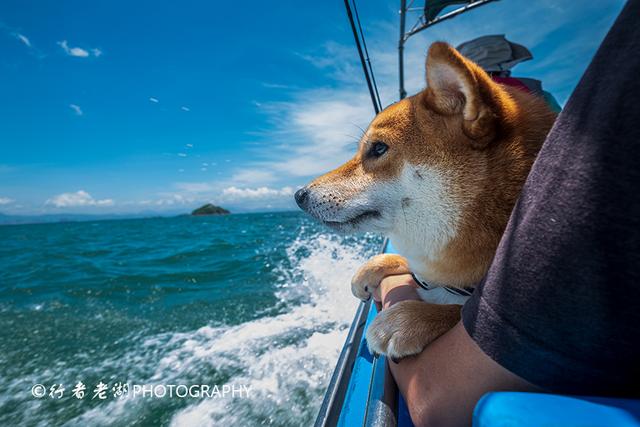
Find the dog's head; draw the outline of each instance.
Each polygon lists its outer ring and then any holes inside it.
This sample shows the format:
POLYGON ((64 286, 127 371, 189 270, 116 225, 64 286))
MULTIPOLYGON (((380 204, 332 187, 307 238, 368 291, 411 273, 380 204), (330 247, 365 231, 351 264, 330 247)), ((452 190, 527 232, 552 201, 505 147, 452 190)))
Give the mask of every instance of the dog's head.
POLYGON ((440 246, 454 236, 463 211, 477 198, 493 155, 488 148, 495 140, 509 131, 510 116, 516 108, 515 101, 478 66, 462 56, 446 43, 437 42, 430 47, 426 65, 427 88, 418 94, 391 105, 375 117, 360 141, 356 155, 342 166, 316 179, 296 193, 295 198, 301 208, 330 227, 345 232, 374 231, 390 236, 423 240, 426 246, 440 246))

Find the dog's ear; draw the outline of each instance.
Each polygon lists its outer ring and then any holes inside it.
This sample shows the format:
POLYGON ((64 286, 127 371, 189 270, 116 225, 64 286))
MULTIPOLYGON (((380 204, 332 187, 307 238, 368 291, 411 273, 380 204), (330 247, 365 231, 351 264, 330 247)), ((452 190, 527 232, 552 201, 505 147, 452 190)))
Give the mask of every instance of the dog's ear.
POLYGON ((426 68, 427 80, 426 101, 439 112, 446 114, 463 114, 463 130, 478 148, 485 146, 496 136, 500 106, 500 93, 493 93, 498 89, 486 73, 477 65, 464 57, 448 44, 443 42, 436 42, 431 45, 428 54, 426 68))

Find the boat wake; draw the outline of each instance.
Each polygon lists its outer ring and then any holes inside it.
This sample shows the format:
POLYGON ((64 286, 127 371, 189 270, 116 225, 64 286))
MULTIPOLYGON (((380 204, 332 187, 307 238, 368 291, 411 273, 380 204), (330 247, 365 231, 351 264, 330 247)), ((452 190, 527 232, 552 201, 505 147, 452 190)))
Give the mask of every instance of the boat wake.
POLYGON ((154 407, 170 405, 175 407, 161 423, 175 426, 266 425, 291 426, 309 425, 313 422, 359 301, 351 295, 349 281, 356 268, 369 256, 375 253, 377 240, 372 236, 345 244, 345 238, 330 234, 318 234, 297 238, 287 249, 288 262, 276 267, 280 279, 276 294, 279 302, 274 313, 238 325, 205 326, 193 331, 164 333, 143 338, 139 347, 112 363, 129 373, 134 366, 142 367, 129 382, 147 384, 196 384, 245 386, 251 389, 248 396, 213 398, 162 399, 141 398, 116 400, 94 407, 71 420, 70 425, 92 424, 123 425, 144 421, 147 416, 153 419, 154 407))

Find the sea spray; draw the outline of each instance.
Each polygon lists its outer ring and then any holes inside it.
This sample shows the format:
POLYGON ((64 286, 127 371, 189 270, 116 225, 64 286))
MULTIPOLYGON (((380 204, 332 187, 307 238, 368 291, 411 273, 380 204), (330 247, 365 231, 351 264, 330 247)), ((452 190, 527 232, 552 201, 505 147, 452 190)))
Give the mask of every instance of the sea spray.
POLYGON ((5 387, 0 393, 0 425, 36 424, 95 425, 269 425, 296 426, 312 424, 358 302, 350 294, 349 279, 361 262, 375 253, 381 240, 375 236, 338 236, 296 213, 272 214, 234 215, 222 218, 178 218, 103 222, 91 224, 60 224, 0 228, 0 235, 7 243, 2 253, 0 319, 10 328, 1 331, 0 378, 5 387), (229 387, 251 387, 247 395, 218 397, 158 397, 112 398, 111 387, 118 382, 155 386, 182 393, 188 386, 229 387), (66 385, 65 395, 61 400, 31 397, 30 389, 37 383, 66 385), (91 399, 94 386, 101 381, 109 385, 108 400, 91 399), (86 383, 88 396, 81 400, 71 397, 71 389, 80 379, 86 383))

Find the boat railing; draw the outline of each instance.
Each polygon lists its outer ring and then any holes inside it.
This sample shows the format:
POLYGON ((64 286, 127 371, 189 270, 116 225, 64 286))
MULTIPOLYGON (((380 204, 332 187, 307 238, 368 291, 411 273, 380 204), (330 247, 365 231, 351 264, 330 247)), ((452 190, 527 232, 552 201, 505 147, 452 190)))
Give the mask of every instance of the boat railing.
POLYGON ((367 318, 371 307, 371 300, 360 303, 356 312, 344 345, 342 349, 315 422, 314 427, 337 426, 342 407, 349 383, 354 364, 365 327, 367 318))
MULTIPOLYGON (((358 425, 369 426, 387 426, 390 419, 396 420, 397 389, 395 383, 388 381, 391 377, 387 375, 387 364, 384 356, 374 357, 368 352, 364 335, 367 325, 378 312, 371 299, 359 304, 323 400, 314 427, 319 427, 343 425, 353 426, 350 414, 361 413, 362 416, 353 417, 359 419, 358 425), (357 374, 368 378, 368 383, 364 385, 360 382, 356 390, 349 390, 356 360, 360 357, 361 364, 361 369, 366 370, 357 374), (362 398, 346 400, 364 406, 359 408, 351 408, 343 413, 343 409, 348 393, 358 393, 362 398)), ((389 246, 386 238, 381 247, 380 253, 386 252, 389 246)))

